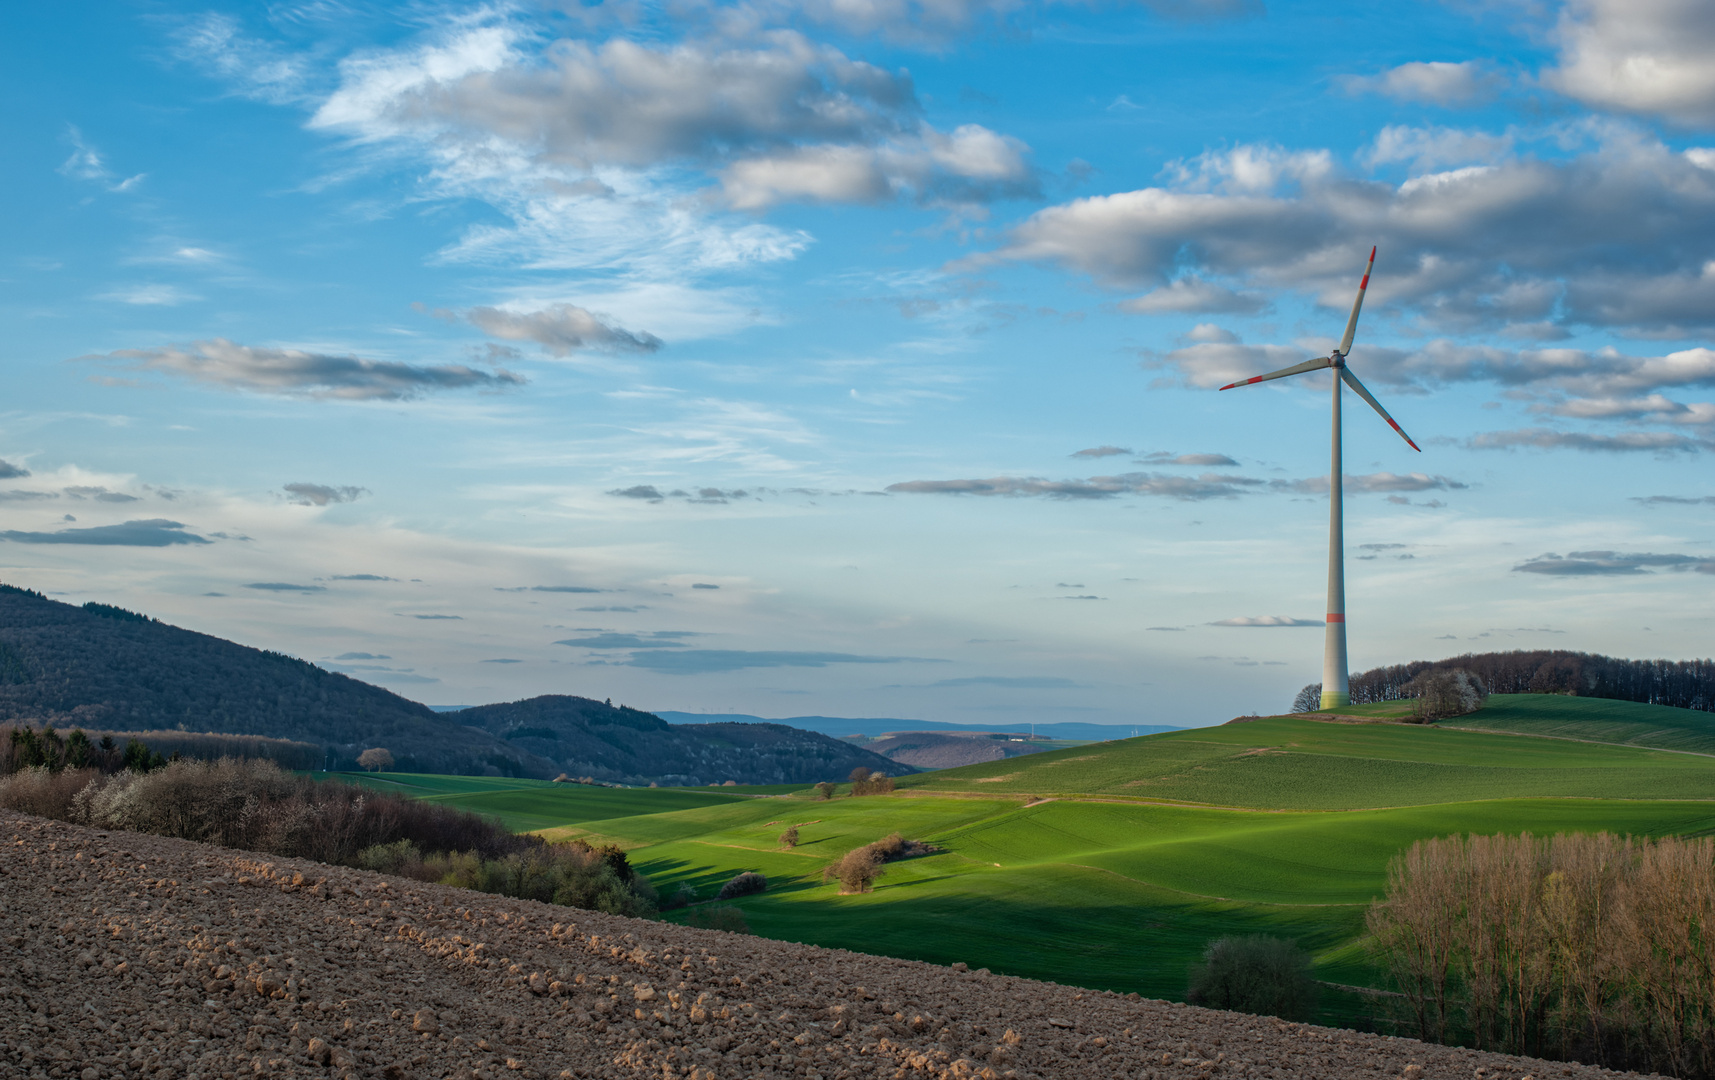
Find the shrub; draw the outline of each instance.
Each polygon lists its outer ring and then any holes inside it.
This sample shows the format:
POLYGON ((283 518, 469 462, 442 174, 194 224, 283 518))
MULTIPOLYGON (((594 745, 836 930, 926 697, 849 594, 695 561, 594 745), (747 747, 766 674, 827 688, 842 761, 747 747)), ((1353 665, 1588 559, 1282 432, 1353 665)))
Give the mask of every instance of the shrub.
POLYGON ((364 750, 357 759, 358 764, 364 769, 376 772, 390 770, 395 766, 395 759, 388 749, 376 747, 364 750))
POLYGON ((719 930, 728 932, 750 934, 751 930, 742 910, 736 907, 727 906, 701 909, 691 914, 685 924, 694 928, 719 930))
POLYGON ((830 800, 837 790, 836 785, 830 782, 820 782, 815 785, 819 800, 830 800))
POLYGON ((851 796, 860 796, 891 793, 894 789, 894 780, 885 774, 873 772, 866 767, 860 766, 851 772, 851 796))
POLYGON ((688 881, 683 881, 671 895, 661 902, 661 910, 675 910, 686 907, 697 902, 698 896, 696 888, 688 881))
POLYGON ((885 873, 881 868, 886 862, 933 853, 940 850, 922 842, 904 839, 897 832, 883 839, 850 851, 824 869, 823 882, 838 880, 842 894, 855 894, 869 892, 876 878, 885 873))
POLYGON ((1192 970, 1187 1001, 1210 1008, 1273 1016, 1289 1020, 1309 1020, 1314 1014, 1320 986, 1311 973, 1310 957, 1292 942, 1264 935, 1222 938, 1211 943, 1205 951, 1203 962, 1192 970))
POLYGON ((767 880, 763 874, 747 871, 737 875, 722 886, 716 899, 725 900, 762 893, 767 889, 767 880))
POLYGON ((0 779, 0 807, 24 813, 64 820, 68 819, 76 796, 98 775, 92 770, 73 770, 53 771, 43 764, 20 770, 0 779))
POLYGON ((1462 669, 1434 670, 1420 674, 1404 687, 1404 692, 1415 698, 1413 713, 1419 720, 1429 721, 1469 714, 1481 708, 1486 700, 1487 692, 1481 680, 1469 672, 1462 669))
POLYGON ((800 837, 797 826, 790 826, 779 838, 779 843, 784 847, 788 849, 793 849, 798 845, 800 837))

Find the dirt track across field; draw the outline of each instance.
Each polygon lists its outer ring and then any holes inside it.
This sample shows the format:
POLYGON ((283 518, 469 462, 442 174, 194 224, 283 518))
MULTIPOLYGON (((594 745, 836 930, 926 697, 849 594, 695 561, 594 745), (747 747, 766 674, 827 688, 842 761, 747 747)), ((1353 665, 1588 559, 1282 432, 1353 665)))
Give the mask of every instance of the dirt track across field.
POLYGON ((662 1080, 1040 1078, 1044 1080, 1203 1080, 1209 1078, 1480 1080, 1618 1077, 1608 1070, 1467 1051, 943 967, 517 901, 296 860, 274 859, 146 835, 97 831, 0 811, 0 1076, 99 1079, 115 1077, 658 1078, 662 1080))

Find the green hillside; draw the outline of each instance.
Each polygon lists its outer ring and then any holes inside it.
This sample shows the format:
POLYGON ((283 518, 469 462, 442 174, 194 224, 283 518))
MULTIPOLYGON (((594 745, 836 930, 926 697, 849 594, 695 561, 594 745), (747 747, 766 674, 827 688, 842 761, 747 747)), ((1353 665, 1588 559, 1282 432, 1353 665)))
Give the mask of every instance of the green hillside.
MULTIPOLYGON (((1715 759, 1630 746, 1597 745, 1558 739, 1521 738, 1501 731, 1537 734, 1511 718, 1525 714, 1544 730, 1556 724, 1552 710, 1515 705, 1519 697, 1496 698, 1494 732, 1409 724, 1349 723, 1281 717, 1152 735, 901 779, 900 789, 916 793, 1096 796, 1274 810, 1348 810, 1487 799, 1529 797, 1715 799, 1715 759)), ((1573 716, 1623 714, 1631 710, 1701 717, 1700 713, 1619 702, 1557 697, 1540 699, 1573 707, 1573 716)), ((1654 721, 1604 721, 1620 732, 1640 731, 1654 721)), ((1486 709, 1461 720, 1475 728, 1492 713, 1486 709)))
MULTIPOLYGON (((755 788, 690 789, 612 788, 536 780, 399 773, 341 773, 316 775, 450 805, 499 819, 514 832, 531 832, 570 824, 750 800, 760 790, 755 788)), ((778 793, 778 789, 763 789, 763 793, 778 793)))
POLYGON ((1646 747, 1715 755, 1715 714, 1694 710, 1591 698, 1577 698, 1554 695, 1494 695, 1482 711, 1442 724, 1466 729, 1496 731, 1646 747))
MULTIPOLYGON (((1607 831, 1640 835, 1715 835, 1715 757, 1498 733, 1552 724, 1608 723, 1627 737, 1677 711, 1583 698, 1497 699, 1493 712, 1464 719, 1494 726, 1481 731, 1275 718, 1100 744, 907 778, 894 796, 817 800, 809 791, 768 798, 701 791, 503 788, 458 794, 462 806, 507 814, 510 799, 535 800, 528 821, 564 815, 544 836, 620 843, 665 896, 687 882, 705 899, 741 870, 759 870, 771 880, 767 893, 737 901, 755 931, 769 937, 974 967, 1083 985, 1182 999, 1189 967, 1212 938, 1231 933, 1270 933, 1294 938, 1316 955, 1320 977, 1335 984, 1377 985, 1361 940, 1364 908, 1383 891, 1388 860, 1416 839, 1457 833, 1607 831), (846 851, 894 832, 935 845, 942 853, 890 865, 871 894, 845 897, 821 881, 822 868, 846 851), (799 828, 799 847, 781 851, 777 838, 789 825, 799 828)), ((1329 992, 1323 1019, 1362 1024, 1370 1006, 1359 994, 1329 992)))

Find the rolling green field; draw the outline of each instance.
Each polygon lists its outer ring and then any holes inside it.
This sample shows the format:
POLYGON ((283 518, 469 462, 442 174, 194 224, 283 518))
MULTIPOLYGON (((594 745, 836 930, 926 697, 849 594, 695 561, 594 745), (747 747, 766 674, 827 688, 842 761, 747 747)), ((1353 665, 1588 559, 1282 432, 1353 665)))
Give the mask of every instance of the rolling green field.
POLYGON ((1715 755, 1715 714, 1675 708, 1589 698, 1569 698, 1551 695, 1495 695, 1480 712, 1448 722, 1445 726, 1657 748, 1715 755))
POLYGON ((796 789, 794 785, 775 788, 666 789, 589 787, 538 780, 392 773, 315 773, 316 778, 330 778, 378 790, 391 791, 419 799, 456 806, 499 819, 514 832, 531 832, 579 822, 721 804, 796 789))
MULTIPOLYGON (((811 793, 569 788, 500 780, 391 776, 379 780, 418 785, 425 796, 492 813, 548 836, 620 843, 665 896, 687 881, 706 899, 741 870, 759 870, 771 880, 768 893, 737 901, 755 932, 771 937, 946 963, 1169 998, 1183 997, 1188 968, 1210 940, 1223 934, 1265 932, 1291 937, 1312 951, 1325 981, 1374 986, 1377 978, 1361 945, 1364 909, 1384 888, 1388 860, 1416 839, 1457 833, 1601 831, 1646 835, 1715 833, 1715 759, 1635 745, 1649 731, 1695 731, 1703 715, 1581 698, 1496 698, 1492 707, 1459 721, 1473 730, 1274 718, 1104 743, 906 778, 893 796, 817 800, 811 793), (821 880, 822 868, 847 850, 895 832, 936 845, 942 853, 892 864, 871 894, 845 897, 821 880), (795 851, 780 850, 777 837, 794 824, 802 837, 795 851), (1581 743, 1598 728, 1633 745, 1581 743)), ((1357 994, 1329 993, 1324 1020, 1360 1023, 1366 1006, 1357 994)))

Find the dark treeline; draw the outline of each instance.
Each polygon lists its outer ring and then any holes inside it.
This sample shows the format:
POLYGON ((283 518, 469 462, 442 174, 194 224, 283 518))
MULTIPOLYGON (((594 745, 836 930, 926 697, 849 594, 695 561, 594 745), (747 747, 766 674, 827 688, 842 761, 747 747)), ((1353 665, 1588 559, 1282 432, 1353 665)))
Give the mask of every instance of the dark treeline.
POLYGON ((51 726, 0 724, 0 776, 22 768, 45 767, 50 770, 91 768, 110 773, 122 770, 147 771, 183 757, 211 761, 223 758, 270 760, 284 769, 305 771, 321 769, 326 754, 316 745, 266 737, 171 731, 85 731, 75 728, 63 733, 51 726))
POLYGON ((1350 676, 1350 692, 1354 705, 1407 699, 1416 695, 1407 685, 1425 671, 1464 670, 1479 677, 1489 692, 1503 694, 1561 694, 1628 701, 1715 712, 1715 660, 1630 660, 1561 649, 1466 654, 1442 660, 1383 666, 1350 676))

